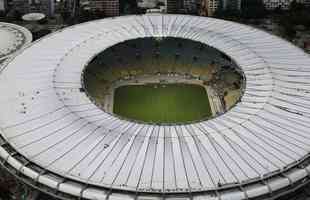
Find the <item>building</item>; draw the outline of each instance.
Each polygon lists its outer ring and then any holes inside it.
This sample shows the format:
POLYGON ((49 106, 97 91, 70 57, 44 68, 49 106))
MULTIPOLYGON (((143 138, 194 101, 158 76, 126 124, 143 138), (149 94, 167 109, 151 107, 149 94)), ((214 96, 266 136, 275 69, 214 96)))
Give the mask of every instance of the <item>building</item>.
POLYGON ((50 16, 54 16, 55 12, 55 1, 53 0, 12 0, 13 8, 14 8, 21 12, 23 14, 34 12, 38 12, 43 13, 47 16, 52 17, 50 16))
POLYGON ((0 0, 0 12, 6 12, 7 8, 7 0, 0 0))
POLYGON ((183 0, 179 1, 181 0, 166 0, 166 12, 169 13, 178 13, 180 8, 184 7, 183 6, 183 0))
POLYGON ((241 0, 202 0, 201 5, 201 15, 206 16, 213 16, 214 12, 219 9, 224 10, 240 10, 241 8, 241 0))
POLYGON ((80 4, 80 0, 64 0, 63 3, 61 10, 62 8, 62 10, 67 12, 71 14, 69 15, 73 18, 77 15, 79 10, 80 4))
POLYGON ((218 0, 202 0, 201 4, 200 15, 205 16, 213 16, 214 12, 218 9, 219 9, 220 5, 220 1, 218 0))
POLYGON ((289 9, 290 4, 291 0, 264 0, 264 4, 267 10, 272 10, 277 8, 288 9, 289 9))
POLYGON ((199 0, 184 0, 183 6, 184 4, 184 9, 185 13, 197 13, 198 7, 198 3, 201 3, 197 1, 199 0))
MULTIPOLYGON (((47 15, 48 16, 54 16, 55 12, 55 0, 37 0, 39 1, 39 5, 37 11, 40 12, 41 12, 47 15)), ((34 11, 36 11, 35 9, 34 11)))
POLYGON ((199 0, 166 0, 166 9, 167 13, 197 13, 198 11, 199 6, 200 2, 199 0))
POLYGON ((118 16, 120 13, 119 8, 120 10, 119 1, 120 0, 90 0, 89 2, 89 6, 91 11, 99 11, 104 13, 104 15, 109 17, 118 16))
POLYGON ((307 4, 305 5, 310 6, 310 0, 304 0, 304 4, 307 4))
POLYGON ((241 8, 241 0, 222 0, 223 8, 225 10, 229 9, 232 10, 240 10, 241 8))
MULTIPOLYGON (((277 8, 280 8, 285 10, 289 9, 290 5, 293 0, 263 0, 264 3, 267 10, 273 10, 277 8)), ((310 0, 297 0, 296 2, 308 5, 310 5, 310 0)))

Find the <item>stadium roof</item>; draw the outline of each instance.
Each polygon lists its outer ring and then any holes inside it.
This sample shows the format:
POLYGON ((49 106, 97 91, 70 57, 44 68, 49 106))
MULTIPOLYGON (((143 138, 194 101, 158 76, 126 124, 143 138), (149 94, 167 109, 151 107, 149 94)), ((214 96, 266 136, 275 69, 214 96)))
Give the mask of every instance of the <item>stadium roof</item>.
POLYGON ((25 45, 29 44, 32 40, 32 35, 30 31, 23 27, 13 24, 0 22, 0 61, 6 58, 25 46, 25 45))
POLYGON ((1 70, 0 81, 0 130, 3 138, 0 155, 7 167, 16 170, 21 178, 27 178, 38 184, 64 193, 89 199, 154 199, 178 197, 182 199, 226 199, 233 200, 258 197, 262 200, 265 195, 287 192, 289 187, 306 183, 310 168, 308 161, 310 149, 310 57, 298 48, 285 41, 267 33, 251 27, 231 22, 210 18, 179 15, 154 15, 116 17, 76 25, 50 35, 36 42, 8 61, 1 70), (165 36, 185 38, 205 43, 229 55, 243 71, 246 79, 246 86, 240 102, 228 112, 213 119, 197 123, 182 125, 156 125, 137 123, 117 118, 98 108, 86 95, 82 90, 82 71, 87 64, 96 54, 113 45, 129 39, 148 37, 167 37, 165 36))

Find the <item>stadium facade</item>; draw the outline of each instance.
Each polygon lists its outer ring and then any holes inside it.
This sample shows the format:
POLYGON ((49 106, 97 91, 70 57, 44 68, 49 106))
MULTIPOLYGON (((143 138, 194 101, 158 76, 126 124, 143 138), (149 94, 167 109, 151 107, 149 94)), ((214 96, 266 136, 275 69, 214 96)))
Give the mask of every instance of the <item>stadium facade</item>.
POLYGON ((296 189, 309 182, 310 168, 309 160, 310 144, 309 127, 310 117, 310 56, 291 44, 275 36, 251 27, 217 19, 179 15, 155 15, 127 16, 107 19, 80 24, 57 32, 33 43, 13 58, 7 59, 1 69, 0 82, 0 132, 0 156, 1 164, 16 177, 35 188, 63 199, 154 200, 161 199, 196 200, 209 199, 213 200, 272 199, 296 189), (172 37, 188 39, 204 43, 225 53, 242 69, 246 82, 241 100, 229 111, 212 119, 190 124, 176 125, 144 124, 118 118, 105 112, 93 103, 82 88, 82 73, 86 65, 98 54, 109 47, 127 40, 145 37, 172 37))

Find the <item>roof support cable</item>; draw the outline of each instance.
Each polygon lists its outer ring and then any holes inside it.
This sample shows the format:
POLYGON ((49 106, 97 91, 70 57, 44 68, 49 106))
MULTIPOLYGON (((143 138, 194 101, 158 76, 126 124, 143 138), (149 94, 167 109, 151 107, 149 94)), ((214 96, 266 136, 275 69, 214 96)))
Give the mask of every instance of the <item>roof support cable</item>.
MULTIPOLYGON (((195 132, 194 131, 192 125, 190 126, 185 126, 185 127, 187 130, 191 135, 196 146, 197 150, 197 151, 202 158, 203 153, 201 152, 201 148, 198 147, 199 143, 201 143, 200 139, 196 136, 198 135, 194 135, 195 132)), ((213 177, 212 178, 212 173, 210 171, 207 166, 207 164, 204 159, 202 159, 202 163, 214 187, 215 187, 216 184, 213 177)))
MULTIPOLYGON (((138 195, 139 185, 140 187, 140 182, 142 178, 143 172, 143 170, 145 167, 146 160, 147 156, 145 155, 148 155, 150 150, 150 146, 151 138, 156 136, 154 136, 155 134, 154 127, 152 127, 151 134, 149 137, 147 147, 144 155, 143 162, 141 169, 139 173, 139 177, 138 182, 136 186, 136 195, 138 195)), ((137 199, 137 196, 136 197, 137 199)))
MULTIPOLYGON (((219 170, 218 162, 215 162, 214 158, 211 155, 204 145, 201 145, 202 149, 205 151, 212 162, 212 163, 215 167, 217 172, 218 172, 220 179, 218 183, 222 180, 226 183, 227 181, 225 177, 224 176, 224 175, 220 169, 219 170)), ((202 127, 197 124, 196 127, 197 128, 205 135, 208 140, 209 142, 210 140, 210 139, 208 135, 209 134, 206 130, 202 129, 202 127)), ((200 142, 202 141, 198 138, 198 139, 200 142)), ((213 148, 213 145, 212 146, 213 148)))
MULTIPOLYGON (((235 129, 231 128, 230 130, 244 143, 251 149, 257 153, 263 158, 268 161, 277 168, 278 168, 278 166, 273 164, 269 159, 262 154, 255 148, 245 139, 248 139, 249 141, 249 138, 244 139, 235 129)), ((256 159, 257 158, 247 151, 246 150, 243 146, 238 144, 232 140, 229 141, 231 141, 236 145, 242 149, 245 152, 259 165, 264 169, 268 171, 268 169, 263 165, 262 165, 260 161, 256 159)), ((225 117, 222 118, 225 118, 231 122, 238 124, 237 122, 229 118, 225 117)))

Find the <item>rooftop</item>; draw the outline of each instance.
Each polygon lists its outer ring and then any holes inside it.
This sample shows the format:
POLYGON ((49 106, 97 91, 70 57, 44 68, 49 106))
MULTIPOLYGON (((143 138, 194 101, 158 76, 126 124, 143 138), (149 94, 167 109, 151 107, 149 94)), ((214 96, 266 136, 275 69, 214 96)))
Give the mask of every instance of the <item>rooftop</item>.
POLYGON ((0 22, 0 60, 2 60, 6 58, 14 53, 28 44, 32 41, 32 35, 29 30, 23 27, 13 24, 6 23, 0 22))

